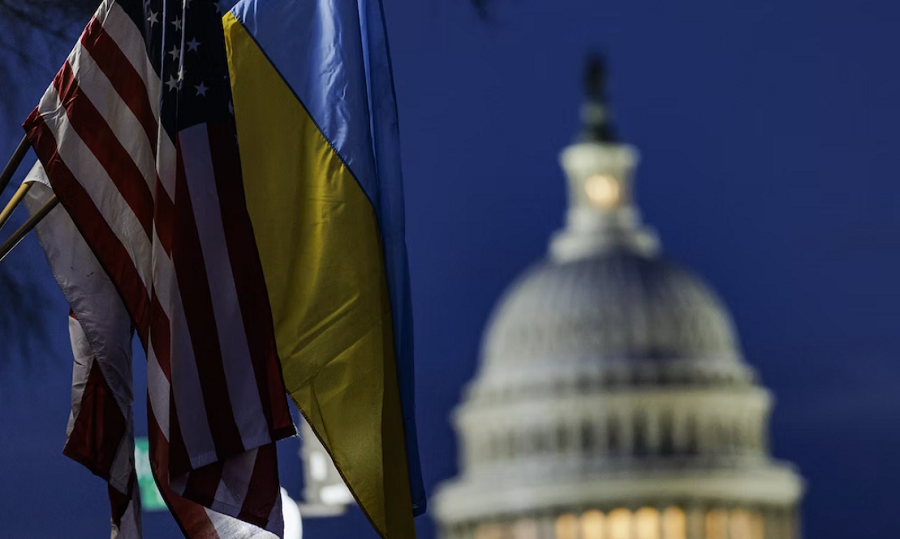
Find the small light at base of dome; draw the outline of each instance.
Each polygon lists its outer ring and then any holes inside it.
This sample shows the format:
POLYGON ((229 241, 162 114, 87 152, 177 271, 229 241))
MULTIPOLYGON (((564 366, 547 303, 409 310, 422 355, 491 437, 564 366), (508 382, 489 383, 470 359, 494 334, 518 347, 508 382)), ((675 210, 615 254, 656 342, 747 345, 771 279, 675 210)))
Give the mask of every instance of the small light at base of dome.
POLYGON ((621 188, 619 182, 612 176, 604 174, 596 174, 589 177, 585 183, 585 192, 590 202, 601 209, 607 210, 615 207, 619 204, 621 196, 621 188))

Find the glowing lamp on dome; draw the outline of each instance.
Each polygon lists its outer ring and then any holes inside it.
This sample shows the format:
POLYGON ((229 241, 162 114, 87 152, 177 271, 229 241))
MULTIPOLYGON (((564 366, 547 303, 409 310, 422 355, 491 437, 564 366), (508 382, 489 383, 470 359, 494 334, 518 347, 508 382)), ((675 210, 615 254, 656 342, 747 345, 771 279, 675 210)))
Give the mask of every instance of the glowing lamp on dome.
POLYGON ((585 192, 590 202, 601 209, 608 210, 618 206, 621 198, 621 189, 618 181, 612 176, 605 174, 596 174, 589 177, 585 183, 585 192))

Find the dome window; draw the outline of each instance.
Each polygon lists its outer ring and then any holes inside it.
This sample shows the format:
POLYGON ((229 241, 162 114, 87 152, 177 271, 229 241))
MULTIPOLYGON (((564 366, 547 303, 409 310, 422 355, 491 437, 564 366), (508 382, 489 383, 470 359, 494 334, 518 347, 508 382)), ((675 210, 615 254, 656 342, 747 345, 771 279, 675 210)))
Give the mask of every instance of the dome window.
POLYGON ((669 507, 664 511, 662 520, 663 526, 663 539, 686 539, 686 517, 684 511, 678 507, 669 507))
POLYGON ((706 516, 706 539, 727 539, 728 523, 728 514, 725 510, 719 509, 709 510, 706 516))
POLYGON ((582 539, 605 539, 606 518, 604 514, 597 510, 591 510, 584 513, 581 518, 582 535, 582 539))
POLYGON ((731 512, 730 522, 729 523, 730 539, 752 539, 752 534, 751 517, 748 511, 741 509, 736 509, 731 512))
POLYGON ((659 510, 649 507, 643 507, 635 513, 635 517, 636 539, 659 539, 660 525, 659 520, 659 510))
POLYGON ((573 514, 565 514, 558 517, 555 526, 555 533, 556 539, 578 539, 579 533, 579 520, 577 516, 573 514))
POLYGON ((613 510, 609 514, 609 525, 610 539, 632 539, 632 513, 627 509, 621 508, 613 510))

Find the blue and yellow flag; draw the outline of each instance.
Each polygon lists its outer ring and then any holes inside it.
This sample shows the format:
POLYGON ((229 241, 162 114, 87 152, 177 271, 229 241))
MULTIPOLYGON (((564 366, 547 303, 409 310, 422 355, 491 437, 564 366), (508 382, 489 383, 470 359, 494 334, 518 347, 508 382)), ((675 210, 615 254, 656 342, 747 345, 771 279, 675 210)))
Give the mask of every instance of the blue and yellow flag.
POLYGON ((386 538, 415 537, 412 515, 424 512, 425 498, 419 463, 414 416, 413 347, 397 113, 381 0, 242 0, 225 16, 224 23, 246 196, 273 312, 277 345, 287 390, 326 447, 360 505, 380 535, 386 538))

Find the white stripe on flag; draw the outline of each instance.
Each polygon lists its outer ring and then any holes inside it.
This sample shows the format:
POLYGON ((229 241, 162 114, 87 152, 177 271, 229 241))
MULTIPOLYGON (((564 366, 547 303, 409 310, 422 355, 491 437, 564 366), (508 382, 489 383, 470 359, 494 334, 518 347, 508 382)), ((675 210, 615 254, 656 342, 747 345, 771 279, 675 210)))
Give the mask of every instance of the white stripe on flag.
POLYGON ((78 42, 69 56, 69 62, 79 86, 104 119, 142 174, 151 194, 154 193, 156 176, 155 162, 152 145, 157 141, 150 141, 143 126, 128 105, 123 101, 105 73, 99 67, 86 49, 78 42))
POLYGON ((252 449, 225 461, 212 508, 222 512, 242 507, 244 503, 255 466, 258 449, 252 449), (231 508, 217 507, 222 504, 227 504, 231 508))
POLYGON ((197 429, 182 429, 182 437, 189 455, 202 455, 204 460, 216 455, 212 434, 209 428, 202 388, 192 342, 186 319, 173 262, 164 251, 154 226, 153 258, 154 276, 154 293, 171 327, 169 358, 179 358, 170 365, 171 383, 165 378, 154 352, 160 381, 165 382, 165 386, 151 386, 148 378, 148 389, 151 393, 151 403, 156 400, 160 412, 155 416, 168 442, 170 436, 169 414, 162 415, 161 411, 169 408, 169 394, 172 389, 175 384, 180 390, 174 393, 180 425, 198 425, 197 429))
MULTIPOLYGON (((197 389, 202 387, 193 349, 190 332, 184 316, 176 316, 171 322, 171 357, 179 359, 171 363, 171 389, 181 434, 193 468, 197 468, 216 461, 218 457, 210 428, 206 406, 203 397, 203 391, 197 389)), ((173 298, 165 298, 171 302, 173 298)))
POLYGON ((150 99, 150 105, 155 119, 159 117, 159 106, 161 82, 149 59, 143 35, 125 11, 114 0, 105 0, 103 4, 95 17, 101 21, 103 29, 113 40, 145 83, 150 99), (104 7, 108 8, 105 18, 100 14, 104 7))
POLYGON ((68 322, 70 337, 74 360, 72 382, 72 404, 66 432, 66 438, 67 442, 74 428, 75 421, 80 411, 82 398, 94 359, 94 355, 86 336, 78 321, 70 316, 68 322))
POLYGON ((165 439, 168 443, 170 436, 169 413, 170 385, 158 361, 155 350, 151 344, 148 348, 147 358, 148 360, 147 383, 148 389, 148 395, 150 406, 165 439))
MULTIPOLYGON (((101 19, 103 28, 116 44, 145 83, 154 118, 159 118, 159 103, 161 96, 161 82, 149 59, 143 37, 130 18, 118 4, 110 0, 105 0, 105 5, 110 5, 105 19, 101 19)), ((162 186, 172 201, 175 196, 175 178, 176 154, 174 144, 163 128, 158 126, 158 140, 153 142, 157 147, 157 169, 162 186)))
POLYGON ((165 251, 158 235, 158 230, 154 222, 153 233, 153 241, 152 243, 153 255, 152 265, 154 269, 153 281, 154 291, 161 305, 163 311, 167 319, 171 321, 175 312, 182 311, 180 300, 177 304, 178 307, 173 306, 170 298, 180 298, 174 291, 178 290, 178 285, 173 262, 169 256, 165 251))
POLYGON ((278 539, 277 535, 232 517, 204 508, 218 535, 221 538, 260 539, 278 539))
POLYGON ((134 459, 135 449, 134 444, 133 417, 126 416, 127 426, 127 434, 122 439, 119 445, 116 456, 110 468, 110 476, 108 482, 111 486, 126 496, 129 492, 129 482, 133 471, 135 467, 134 459))
POLYGON ((194 214, 211 294, 227 387, 235 419, 244 447, 249 448, 271 442, 270 436, 257 385, 246 381, 255 379, 242 313, 238 299, 223 223, 206 125, 202 124, 180 131, 179 136, 187 182, 194 214))
POLYGON ((175 145, 163 127, 160 125, 158 130, 157 153, 157 173, 161 184, 168 195, 170 200, 174 201, 176 190, 175 186, 176 180, 176 174, 177 158, 175 145))
POLYGON ((150 279, 151 243, 143 227, 104 168, 72 127, 55 88, 52 84, 47 90, 39 105, 39 112, 56 140, 59 155, 75 177, 79 180, 96 207, 126 250, 144 285, 149 291, 150 279))
POLYGON ((141 536, 141 509, 140 488, 135 484, 132 493, 132 497, 127 508, 125 513, 122 517, 118 527, 113 522, 111 534, 111 539, 139 539, 141 536))

